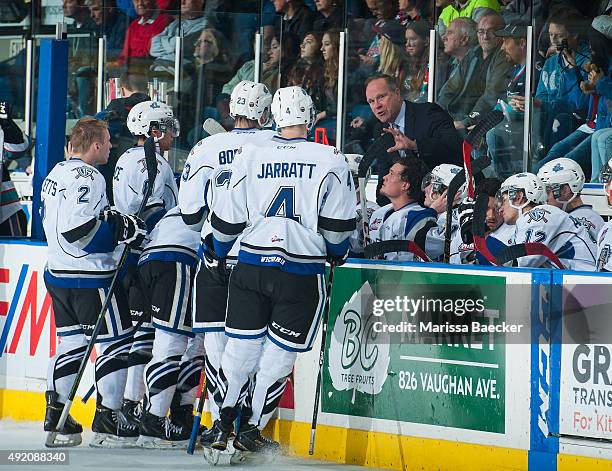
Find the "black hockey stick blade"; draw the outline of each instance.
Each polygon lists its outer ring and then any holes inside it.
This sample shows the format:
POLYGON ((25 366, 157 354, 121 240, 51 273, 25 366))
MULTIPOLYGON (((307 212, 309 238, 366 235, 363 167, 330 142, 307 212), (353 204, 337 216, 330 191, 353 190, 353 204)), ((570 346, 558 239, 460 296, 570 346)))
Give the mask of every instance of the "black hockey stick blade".
POLYGON ((486 214, 488 206, 488 195, 485 193, 481 193, 476 198, 474 208, 472 223, 472 232, 474 243, 474 248, 488 260, 492 264, 497 266, 498 262, 494 255, 489 250, 485 240, 486 228, 486 214))
POLYGON ((502 122, 504 118, 503 112, 500 110, 492 110, 482 117, 474 127, 468 134, 465 139, 471 146, 475 146, 480 142, 487 132, 502 122))
POLYGON ((383 255, 387 253, 400 252, 409 252, 426 262, 430 262, 431 260, 420 246, 411 240, 389 240, 385 241, 375 242, 364 247, 364 256, 369 259, 372 259, 383 255))
POLYGON ((387 133, 383 133, 380 137, 377 138, 364 154, 358 168, 358 178, 364 178, 367 174, 368 170, 374 161, 382 155, 387 155, 387 150, 395 145, 395 140, 391 134, 387 133))
POLYGON ((504 249, 497 255, 497 263, 500 265, 513 261, 526 256, 535 255, 541 255, 547 257, 558 269, 564 269, 566 268, 554 252, 544 244, 540 243, 530 242, 529 243, 515 244, 504 249))
MULTIPOLYGON (((148 137, 144 143, 144 149, 146 168, 147 170, 148 182, 154 182, 157 175, 157 168, 156 145, 156 140, 152 137, 148 137)), ((153 188, 150 184, 151 188, 151 193, 153 188)))

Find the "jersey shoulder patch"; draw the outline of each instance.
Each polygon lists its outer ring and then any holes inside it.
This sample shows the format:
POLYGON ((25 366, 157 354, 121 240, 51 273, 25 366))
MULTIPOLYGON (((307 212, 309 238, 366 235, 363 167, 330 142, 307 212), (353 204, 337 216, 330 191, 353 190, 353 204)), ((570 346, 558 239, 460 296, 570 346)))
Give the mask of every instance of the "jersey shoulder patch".
POLYGON ((98 173, 96 169, 86 165, 82 165, 71 169, 73 173, 73 177, 77 180, 81 178, 85 180, 89 179, 93 182, 98 173))

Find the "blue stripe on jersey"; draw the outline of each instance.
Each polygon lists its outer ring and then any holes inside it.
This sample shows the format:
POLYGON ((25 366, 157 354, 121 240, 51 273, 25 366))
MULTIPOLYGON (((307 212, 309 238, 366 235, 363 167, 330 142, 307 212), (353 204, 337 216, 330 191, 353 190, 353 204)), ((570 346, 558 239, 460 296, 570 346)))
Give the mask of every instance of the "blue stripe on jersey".
POLYGON ((152 214, 144 221, 147 228, 147 232, 151 232, 155 227, 159 221, 163 218, 166 213, 166 211, 161 207, 160 206, 159 210, 152 212, 152 214))
POLYGON ((406 220, 406 224, 404 232, 404 236, 408 235, 418 223, 425 219, 430 218, 437 219, 437 212, 431 208, 423 208, 425 209, 412 210, 408 212, 406 220))
POLYGON ((333 255, 338 256, 344 256, 347 252, 349 248, 349 237, 342 242, 338 244, 333 244, 329 242, 325 239, 326 249, 327 247, 327 252, 333 255))
POLYGON ((279 255, 275 254, 257 254, 251 253, 243 249, 239 250, 238 261, 250 265, 276 267, 280 268, 283 271, 299 275, 304 275, 321 274, 325 273, 325 263, 303 263, 290 261, 279 255))
MULTIPOLYGON (((492 255, 497 256, 503 249, 507 247, 506 245, 494 236, 488 236, 485 240, 487 246, 492 255)), ((476 251, 476 257, 480 265, 486 265, 491 266, 491 264, 483 255, 476 251)))
POLYGON ((142 255, 138 261, 139 266, 152 261, 177 262, 186 265, 194 267, 197 263, 198 259, 194 256, 189 255, 184 252, 182 252, 167 250, 169 251, 160 251, 148 252, 142 255))
POLYGON ((44 280, 49 284, 56 287, 65 288, 106 288, 110 286, 112 280, 113 274, 107 277, 102 278, 96 277, 97 278, 79 277, 58 277, 53 275, 46 270, 44 271, 44 280))
POLYGON ((222 242, 218 240, 213 236, 213 242, 215 254, 220 258, 225 258, 228 254, 233 246, 235 241, 235 239, 228 242, 222 242))
POLYGON ((567 241, 556 253, 556 254, 559 258, 571 260, 575 259, 575 254, 576 256, 574 245, 569 241, 567 241))
POLYGON ((105 221, 102 220, 94 236, 90 241, 82 250, 88 253, 104 253, 113 252, 115 248, 114 237, 113 231, 110 225, 105 221))

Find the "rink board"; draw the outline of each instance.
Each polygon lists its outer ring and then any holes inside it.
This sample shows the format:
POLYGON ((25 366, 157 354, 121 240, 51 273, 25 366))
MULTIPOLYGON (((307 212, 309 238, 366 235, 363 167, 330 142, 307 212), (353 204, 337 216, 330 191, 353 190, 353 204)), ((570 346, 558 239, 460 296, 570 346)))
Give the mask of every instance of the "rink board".
MULTIPOLYGON (((328 345, 335 355, 327 355, 325 361, 322 405, 317 432, 315 457, 338 462, 393 469, 424 469, 475 470, 502 469, 541 470, 612 469, 612 448, 596 434, 567 434, 573 416, 567 405, 576 382, 571 361, 577 345, 560 345, 564 326, 550 322, 549 313, 556 287, 564 284, 611 284, 612 277, 580 275, 544 270, 523 271, 509 269, 451 268, 441 265, 391 264, 376 263, 348 263, 336 271, 332 296, 328 345), (507 323, 517 319, 516 313, 529 312, 531 344, 494 343, 493 349, 466 349, 464 345, 419 351, 404 351, 401 345, 376 345, 383 351, 388 347, 389 362, 378 366, 367 364, 368 350, 343 373, 336 353, 347 347, 335 339, 332 325, 345 308, 353 293, 362 289, 366 280, 371 287, 380 282, 387 287, 399 277, 406 284, 440 280, 445 286, 454 283, 487 284, 486 280, 493 280, 502 317, 507 323), (421 375, 448 379, 452 376, 473 379, 472 394, 446 394, 438 384, 421 383, 421 375), (526 296, 516 296, 515 286, 521 286, 526 296), (370 378, 366 371, 375 371, 381 378, 370 378), (404 372, 402 385, 397 370, 404 372), (483 386, 476 395, 478 383, 483 386)), ((21 420, 41 420, 44 415, 44 395, 47 364, 56 347, 50 304, 42 278, 47 246, 34 243, 2 243, 0 247, 0 341, 2 346, 0 364, 0 417, 21 420)), ((294 378, 295 409, 281 409, 279 418, 269 425, 275 435, 296 455, 307 456, 320 338, 312 351, 298 356, 294 378)), ((92 400, 85 406, 75 401, 74 416, 87 424, 93 416, 94 405, 92 400)), ((603 413, 586 404, 581 404, 577 411, 584 415, 603 413)), ((603 359, 605 345, 593 345, 590 352, 598 351, 603 359)), ((81 385, 80 394, 89 388, 91 382, 87 380, 81 385)))

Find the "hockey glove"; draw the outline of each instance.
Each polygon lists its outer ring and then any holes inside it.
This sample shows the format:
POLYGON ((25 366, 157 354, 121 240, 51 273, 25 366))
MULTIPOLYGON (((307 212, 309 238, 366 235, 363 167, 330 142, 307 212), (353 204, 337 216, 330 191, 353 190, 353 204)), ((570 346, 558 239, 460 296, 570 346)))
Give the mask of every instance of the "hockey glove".
POLYGON ((145 223, 139 217, 124 214, 112 208, 104 211, 100 214, 100 219, 106 221, 113 228, 115 241, 117 244, 124 243, 133 248, 139 248, 142 244, 147 234, 145 223))
POLYGON ((203 251, 205 267, 212 273, 220 277, 226 281, 229 276, 230 272, 226 265, 226 259, 219 258, 214 251, 212 232, 205 237, 205 248, 203 251))
POLYGON ((461 233, 461 238, 464 243, 469 244, 473 242, 472 226, 473 222, 474 208, 475 201, 468 197, 460 205, 458 209, 459 221, 461 233))
POLYGON ((341 255, 336 255, 329 253, 326 256, 326 260, 330 265, 339 266, 343 265, 346 261, 348 257, 348 250, 345 254, 341 255))

